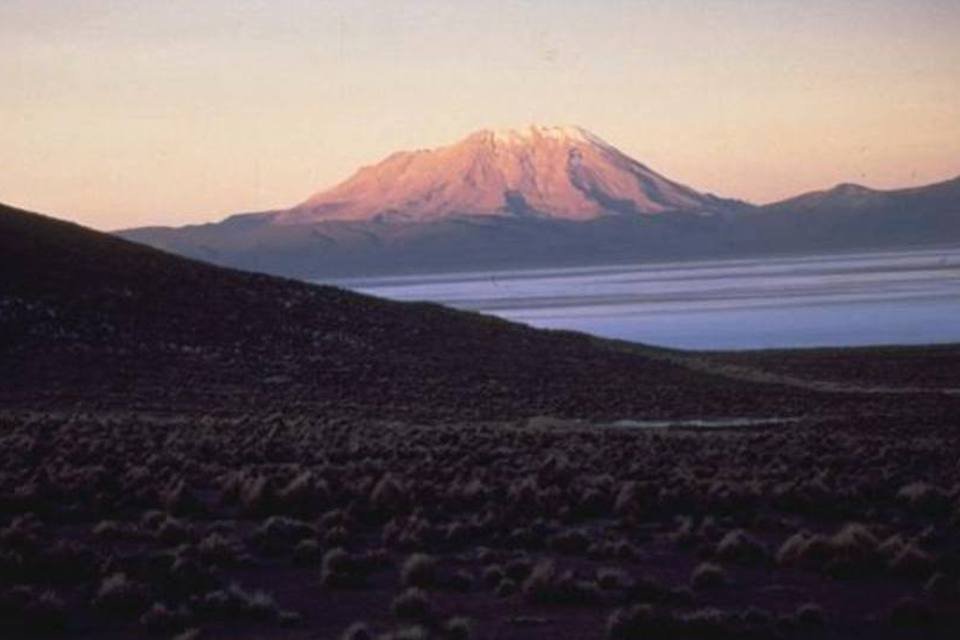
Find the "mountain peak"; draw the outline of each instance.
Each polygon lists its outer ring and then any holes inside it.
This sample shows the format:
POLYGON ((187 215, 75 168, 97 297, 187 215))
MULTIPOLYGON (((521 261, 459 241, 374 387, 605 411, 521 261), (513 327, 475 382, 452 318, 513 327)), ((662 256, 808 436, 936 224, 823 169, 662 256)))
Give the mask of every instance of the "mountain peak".
POLYGON ((528 215, 575 220, 585 220, 613 214, 649 215, 678 210, 712 210, 722 201, 665 178, 625 154, 586 129, 573 125, 531 125, 516 129, 483 129, 455 143, 434 149, 396 152, 377 164, 363 168, 341 184, 315 194, 295 208, 272 215, 273 224, 307 224, 331 220, 387 220, 424 221, 463 216, 505 216, 528 215))
POLYGON ((859 184, 853 183, 840 183, 828 191, 842 195, 863 195, 877 192, 875 190, 859 184))
POLYGON ((597 136, 579 126, 573 125, 542 125, 533 124, 520 128, 483 129, 475 133, 470 137, 479 137, 490 139, 496 143, 509 144, 513 143, 530 144, 542 140, 552 140, 572 143, 595 144, 609 145, 597 136))

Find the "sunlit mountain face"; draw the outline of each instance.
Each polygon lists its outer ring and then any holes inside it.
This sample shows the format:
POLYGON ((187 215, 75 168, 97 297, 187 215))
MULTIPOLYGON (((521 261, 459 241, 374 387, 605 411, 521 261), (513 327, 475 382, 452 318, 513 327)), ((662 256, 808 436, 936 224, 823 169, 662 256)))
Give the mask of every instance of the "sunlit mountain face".
POLYGON ((479 131, 454 144, 436 149, 397 152, 376 165, 362 168, 345 182, 316 194, 297 207, 274 216, 275 223, 292 224, 330 220, 365 220, 379 217, 416 221, 435 220, 454 215, 534 215, 576 220, 585 220, 616 213, 656 214, 671 210, 708 209, 718 204, 718 199, 667 179, 579 126, 532 126, 521 129, 479 131))

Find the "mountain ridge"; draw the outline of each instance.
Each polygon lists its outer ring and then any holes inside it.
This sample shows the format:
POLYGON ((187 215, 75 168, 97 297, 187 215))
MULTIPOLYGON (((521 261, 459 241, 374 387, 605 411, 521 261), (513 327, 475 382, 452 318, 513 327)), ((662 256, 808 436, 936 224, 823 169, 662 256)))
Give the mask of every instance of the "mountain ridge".
POLYGON ((290 209, 238 214, 215 223, 182 227, 143 227, 117 232, 122 237, 221 265, 307 279, 324 279, 374 275, 691 260, 824 252, 878 250, 960 243, 960 178, 907 189, 882 190, 846 183, 765 205, 755 205, 694 190, 657 173, 585 129, 571 126, 545 127, 535 125, 521 130, 481 130, 448 147, 398 152, 360 170, 339 185, 318 192, 290 209))
POLYGON ((955 197, 960 201, 960 176, 946 180, 917 186, 889 189, 872 188, 861 184, 847 182, 838 184, 831 188, 806 192, 786 199, 760 206, 759 208, 770 211, 786 209, 813 209, 825 205, 834 207, 859 206, 866 204, 875 204, 889 199, 908 198, 913 196, 945 191, 947 195, 955 197))

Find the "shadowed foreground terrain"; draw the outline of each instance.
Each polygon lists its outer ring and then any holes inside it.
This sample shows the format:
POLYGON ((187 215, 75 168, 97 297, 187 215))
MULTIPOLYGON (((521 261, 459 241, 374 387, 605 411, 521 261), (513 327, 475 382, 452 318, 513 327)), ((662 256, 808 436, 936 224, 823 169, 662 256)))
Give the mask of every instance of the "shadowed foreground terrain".
POLYGON ((173 638, 880 638, 951 637, 960 622, 960 464, 956 419, 960 406, 955 348, 720 354, 692 354, 600 341, 576 334, 545 332, 430 305, 408 305, 192 262, 32 214, 0 208, 0 637, 173 638), (652 428, 676 420, 749 418, 751 428, 652 428))
POLYGON ((224 269, 181 258, 32 214, 5 209, 0 210, 0 335, 2 388, 10 402, 81 402, 134 408, 201 410, 221 405, 239 410, 277 408, 343 415, 432 420, 518 417, 543 414, 619 418, 800 410, 804 404, 781 390, 698 373, 656 357, 614 352, 583 335, 535 330, 485 316, 450 310, 436 305, 389 302, 336 289, 224 269))

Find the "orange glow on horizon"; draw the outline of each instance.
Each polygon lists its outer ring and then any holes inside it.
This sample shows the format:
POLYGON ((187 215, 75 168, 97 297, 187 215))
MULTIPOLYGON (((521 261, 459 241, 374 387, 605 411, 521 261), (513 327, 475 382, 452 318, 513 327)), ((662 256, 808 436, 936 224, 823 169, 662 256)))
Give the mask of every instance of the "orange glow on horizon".
POLYGON ((858 3, 727 0, 483 3, 280 0, 272 3, 186 2, 143 3, 10 0, 0 5, 0 123, 0 201, 69 218, 101 229, 211 221, 233 213, 289 206, 398 150, 447 145, 480 128, 567 123, 581 125, 662 174, 702 191, 763 203, 848 181, 888 189, 935 182, 960 175, 960 4, 946 0, 858 3))

